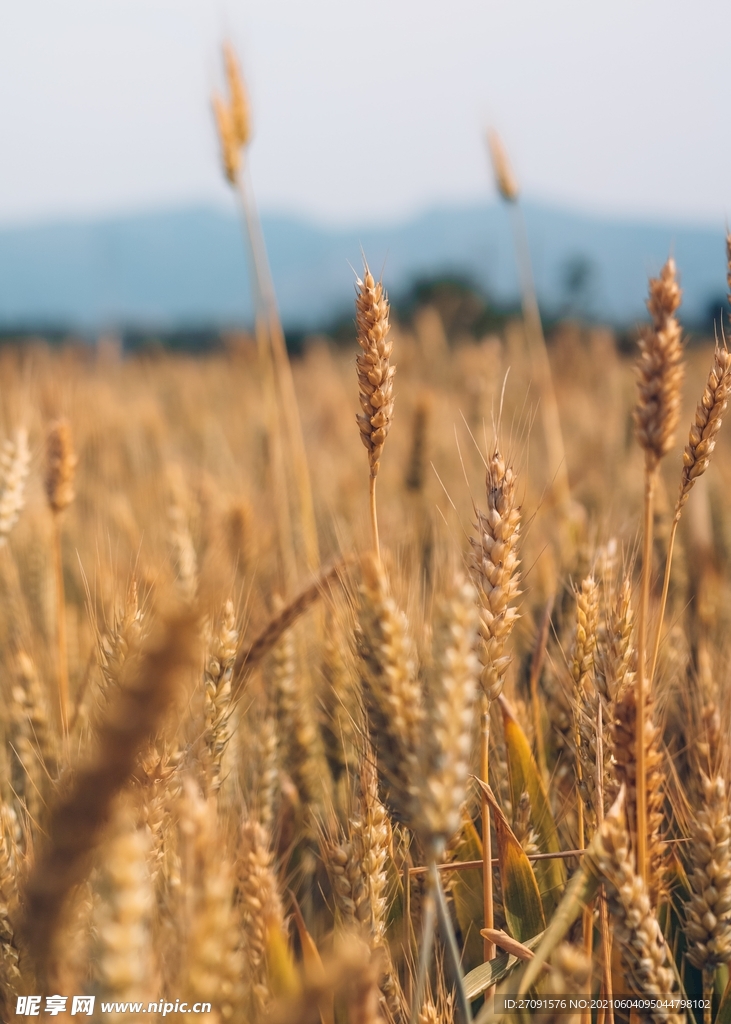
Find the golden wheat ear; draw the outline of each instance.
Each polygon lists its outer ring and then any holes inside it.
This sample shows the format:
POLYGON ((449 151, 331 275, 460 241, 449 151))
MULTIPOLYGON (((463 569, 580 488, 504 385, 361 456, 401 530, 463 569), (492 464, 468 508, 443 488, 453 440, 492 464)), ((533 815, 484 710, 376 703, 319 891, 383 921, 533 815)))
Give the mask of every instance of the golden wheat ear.
POLYGON ((230 106, 229 107, 231 128, 235 143, 240 147, 245 147, 249 144, 251 137, 251 115, 249 101, 236 54, 231 44, 227 42, 223 47, 223 52, 230 106))
POLYGON ((362 279, 356 279, 356 320, 357 340, 361 350, 356 359, 360 403, 362 412, 356 417, 362 441, 368 452, 370 472, 370 505, 374 550, 379 554, 379 545, 375 497, 375 489, 382 451, 392 423, 394 402, 393 389, 394 366, 390 364, 393 343, 389 337, 389 303, 381 282, 375 281, 366 262, 362 279))

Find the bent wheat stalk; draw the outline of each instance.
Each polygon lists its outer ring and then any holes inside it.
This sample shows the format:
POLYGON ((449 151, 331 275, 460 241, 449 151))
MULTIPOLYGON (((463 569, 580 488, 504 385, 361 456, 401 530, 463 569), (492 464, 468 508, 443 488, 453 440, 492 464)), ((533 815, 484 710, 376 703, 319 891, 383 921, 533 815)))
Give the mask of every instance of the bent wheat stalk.
POLYGON ((731 389, 731 353, 717 346, 702 397, 697 407, 694 420, 689 433, 689 440, 683 455, 683 471, 668 544, 662 593, 648 684, 651 688, 655 672, 668 593, 675 539, 683 508, 696 481, 708 469, 731 389))

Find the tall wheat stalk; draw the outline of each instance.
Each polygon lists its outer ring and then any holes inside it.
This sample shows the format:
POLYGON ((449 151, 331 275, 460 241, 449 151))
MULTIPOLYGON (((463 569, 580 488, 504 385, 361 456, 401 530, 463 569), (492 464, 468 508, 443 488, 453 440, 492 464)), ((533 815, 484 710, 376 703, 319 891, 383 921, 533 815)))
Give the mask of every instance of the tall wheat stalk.
POLYGON ((492 128, 486 137, 498 191, 509 207, 520 282, 523 314, 531 362, 536 371, 541 401, 541 411, 550 472, 553 476, 551 490, 557 505, 565 513, 570 505, 570 491, 562 430, 552 374, 535 287, 527 230, 521 205, 519 187, 500 136, 492 128))
POLYGON ((647 306, 653 321, 651 328, 645 329, 640 339, 640 353, 637 364, 639 397, 635 410, 635 422, 637 438, 645 453, 641 592, 638 622, 637 708, 636 733, 637 779, 637 858, 638 872, 643 881, 647 883, 647 799, 644 733, 645 729, 647 689, 647 645, 650 580, 652 564, 653 503, 659 463, 672 446, 679 417, 683 376, 681 328, 674 314, 680 305, 682 293, 677 281, 675 262, 671 257, 663 267, 659 277, 650 280, 647 306))
MULTIPOLYGON (((247 95, 233 49, 228 44, 223 48, 229 96, 228 106, 219 96, 214 96, 214 109, 218 130, 225 176, 237 193, 241 206, 252 273, 257 342, 261 359, 279 418, 283 424, 299 507, 299 523, 306 566, 312 572, 319 567, 319 548, 309 468, 292 370, 278 308, 268 255, 251 181, 246 151, 251 140, 251 128, 247 95)), ((280 459, 278 465, 283 469, 286 474, 286 463, 280 459)))

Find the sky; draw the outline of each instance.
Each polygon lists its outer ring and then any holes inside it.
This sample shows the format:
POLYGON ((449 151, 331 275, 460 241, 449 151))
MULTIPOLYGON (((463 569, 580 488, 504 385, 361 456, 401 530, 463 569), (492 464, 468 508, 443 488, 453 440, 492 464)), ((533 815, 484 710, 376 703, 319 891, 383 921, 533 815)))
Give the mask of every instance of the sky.
POLYGON ((496 126, 506 142, 526 197, 614 216, 724 224, 731 215, 731 134, 729 130, 727 49, 731 31, 731 4, 723 0, 403 0, 15 0, 0 0, 0 224, 87 217, 192 203, 233 204, 220 172, 209 103, 210 90, 222 84, 219 49, 222 38, 230 37, 242 60, 254 108, 255 134, 249 159, 260 206, 336 225, 401 220, 435 205, 483 202, 495 197, 482 141, 486 125, 496 126))

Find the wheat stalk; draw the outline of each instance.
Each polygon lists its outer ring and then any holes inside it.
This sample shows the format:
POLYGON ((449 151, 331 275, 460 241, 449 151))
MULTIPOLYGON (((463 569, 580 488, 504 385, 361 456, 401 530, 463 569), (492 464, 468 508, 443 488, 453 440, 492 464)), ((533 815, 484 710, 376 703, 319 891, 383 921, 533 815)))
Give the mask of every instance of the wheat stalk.
POLYGON ((638 865, 643 881, 647 880, 646 855, 647 824, 645 747, 642 739, 646 714, 647 684, 646 654, 652 547, 652 518, 655 484, 659 462, 672 446, 679 417, 683 376, 681 329, 675 315, 681 301, 681 291, 677 281, 675 262, 671 257, 666 263, 657 279, 650 279, 647 305, 653 321, 652 327, 643 332, 640 339, 640 352, 637 364, 638 380, 638 400, 635 410, 636 436, 645 453, 642 575, 638 627, 637 709, 637 815, 638 865))
POLYGON ((519 187, 502 141, 496 131, 490 130, 488 134, 488 145, 497 187, 503 199, 509 203, 521 288, 522 307, 530 357, 537 375, 541 398, 541 408, 549 466, 552 491, 559 506, 565 514, 569 511, 571 499, 562 430, 550 363, 536 293, 527 231, 519 198, 519 187))

